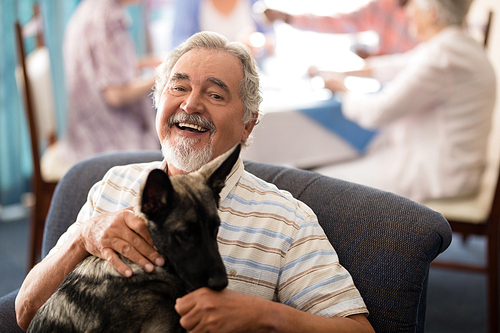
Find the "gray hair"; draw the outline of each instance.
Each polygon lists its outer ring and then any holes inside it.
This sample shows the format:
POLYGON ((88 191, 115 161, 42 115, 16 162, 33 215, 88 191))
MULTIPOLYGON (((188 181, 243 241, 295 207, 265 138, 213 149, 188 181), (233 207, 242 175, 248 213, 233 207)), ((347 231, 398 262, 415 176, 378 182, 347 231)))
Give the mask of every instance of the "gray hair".
POLYGON ((428 9, 435 8, 438 16, 438 24, 446 26, 455 25, 463 25, 471 4, 473 0, 417 0, 416 2, 420 8, 428 9))
POLYGON ((194 49, 203 49, 226 52, 236 56, 241 62, 243 69, 243 78, 240 82, 239 87, 239 93, 244 109, 244 115, 242 120, 245 125, 255 119, 258 121, 260 114, 259 109, 262 99, 259 87, 259 76, 256 63, 251 53, 247 47, 238 42, 230 42, 224 37, 216 33, 207 31, 196 33, 169 53, 166 60, 158 67, 155 85, 153 95, 154 105, 158 109, 162 93, 170 77, 172 69, 180 58, 188 52, 194 49))

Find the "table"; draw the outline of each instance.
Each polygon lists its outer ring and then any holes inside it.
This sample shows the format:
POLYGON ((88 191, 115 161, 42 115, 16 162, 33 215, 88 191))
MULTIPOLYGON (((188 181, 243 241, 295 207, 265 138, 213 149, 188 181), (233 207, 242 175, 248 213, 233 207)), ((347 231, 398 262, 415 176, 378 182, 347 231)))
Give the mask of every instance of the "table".
MULTIPOLYGON (((354 123, 344 118, 341 112, 341 101, 339 96, 333 96, 329 90, 323 88, 324 84, 320 78, 308 78, 307 71, 310 65, 315 65, 323 69, 338 71, 358 69, 364 67, 364 61, 349 50, 352 41, 348 35, 324 34, 297 30, 285 24, 275 24, 277 42, 278 41, 274 55, 260 62, 263 101, 261 109, 265 114, 253 132, 253 143, 242 151, 242 158, 259 162, 307 169, 358 157, 364 153, 367 146, 375 133, 361 128, 354 123)), ((365 92, 376 91, 380 86, 369 79, 360 79, 350 78, 344 82, 350 87, 365 92)))
POLYGON ((290 100, 285 100, 280 108, 278 105, 264 107, 266 112, 261 121, 254 129, 253 134, 254 138, 252 144, 243 150, 242 155, 244 159, 265 163, 306 169, 355 158, 363 154, 369 143, 376 133, 362 128, 356 124, 344 118, 341 112, 341 103, 334 95, 327 99, 298 103, 290 107, 290 100))

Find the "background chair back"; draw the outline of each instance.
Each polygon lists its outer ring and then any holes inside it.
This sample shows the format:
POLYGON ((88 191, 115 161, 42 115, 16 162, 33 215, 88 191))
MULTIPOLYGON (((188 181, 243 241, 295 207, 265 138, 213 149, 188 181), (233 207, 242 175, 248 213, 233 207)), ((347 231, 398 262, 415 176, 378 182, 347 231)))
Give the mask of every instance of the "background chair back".
POLYGON ((33 167, 33 177, 32 184, 35 201, 30 229, 30 237, 28 255, 28 268, 33 267, 40 257, 41 247, 45 220, 50 204, 51 198, 57 182, 53 180, 49 181, 44 180, 41 165, 41 150, 56 141, 56 125, 50 61, 48 50, 43 44, 42 22, 38 4, 34 4, 34 17, 23 27, 17 20, 15 26, 15 34, 18 50, 19 68, 17 76, 20 96, 22 94, 30 132, 33 167), (24 40, 32 36, 36 38, 37 46, 33 52, 28 55, 25 50, 24 40))
POLYGON ((485 27, 484 40, 483 42, 484 48, 487 48, 489 43, 490 32, 493 20, 493 17, 494 15, 492 10, 490 10, 488 14, 488 17, 487 22, 485 27))
POLYGON ((18 90, 24 97, 24 101, 25 109, 29 103, 31 110, 28 112, 33 113, 34 123, 36 127, 36 138, 40 146, 46 147, 56 141, 57 124, 56 120, 51 68, 49 50, 45 45, 37 48, 25 57, 25 72, 20 64, 16 69, 16 80, 18 84, 18 90), (26 95, 29 90, 30 96, 26 95), (26 72, 26 78, 23 76, 26 72), (28 89, 25 88, 29 85, 28 89))
POLYGON ((18 49, 18 65, 16 69, 16 78, 20 95, 23 97, 23 103, 27 114, 32 142, 32 146, 38 148, 33 150, 33 161, 39 171, 40 150, 42 145, 46 146, 56 141, 57 124, 56 120, 51 65, 48 47, 44 46, 43 31, 43 24, 38 4, 34 4, 34 14, 31 20, 22 26, 19 21, 15 21, 15 29, 16 41, 18 49), (35 37, 36 47, 32 52, 28 53, 24 45, 24 40, 35 37))

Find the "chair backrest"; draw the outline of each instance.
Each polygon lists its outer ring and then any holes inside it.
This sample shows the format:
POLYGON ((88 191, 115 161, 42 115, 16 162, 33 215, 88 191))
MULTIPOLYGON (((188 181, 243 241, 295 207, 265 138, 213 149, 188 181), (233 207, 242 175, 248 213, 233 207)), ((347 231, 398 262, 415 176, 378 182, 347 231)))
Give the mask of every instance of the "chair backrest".
MULTIPOLYGON (((337 252, 341 262, 350 272, 370 311, 369 319, 376 331, 423 332, 426 308, 427 281, 430 262, 451 243, 451 231, 447 222, 441 215, 407 199, 392 194, 326 177, 313 172, 286 168, 245 161, 247 170, 289 192, 307 204, 315 211, 322 226, 337 252)), ((81 162, 74 166, 57 185, 47 219, 42 254, 46 255, 60 236, 75 219, 80 208, 86 200, 86 195, 91 186, 100 179, 109 168, 115 165, 161 160, 161 153, 156 151, 140 152, 119 152, 103 154, 81 162)))
POLYGON ((48 48, 44 46, 43 37, 43 26, 38 4, 34 5, 34 16, 29 22, 22 26, 17 20, 15 24, 15 32, 18 54, 18 66, 16 69, 16 78, 18 85, 18 90, 23 99, 29 126, 32 149, 32 155, 34 167, 34 177, 42 177, 40 160, 41 149, 55 142, 56 138, 57 125, 55 113, 55 107, 51 66, 48 48), (36 39, 36 46, 34 50, 28 54, 25 49, 24 40, 33 37, 36 39))
POLYGON ((491 10, 488 15, 487 23, 486 23, 484 35, 484 43, 483 41, 484 48, 486 48, 488 47, 490 32, 492 24, 493 18, 493 11, 491 10))

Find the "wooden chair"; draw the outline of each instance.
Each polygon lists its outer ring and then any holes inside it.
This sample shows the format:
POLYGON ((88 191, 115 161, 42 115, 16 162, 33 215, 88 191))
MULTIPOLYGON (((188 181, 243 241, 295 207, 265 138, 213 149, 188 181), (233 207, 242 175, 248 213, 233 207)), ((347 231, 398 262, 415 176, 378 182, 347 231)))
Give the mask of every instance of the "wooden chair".
POLYGON ((485 27, 484 40, 483 44, 485 49, 486 48, 489 47, 488 46, 490 31, 493 19, 493 11, 490 11, 488 15, 488 19, 485 27))
POLYGON ((464 241, 471 235, 478 235, 485 236, 487 244, 486 259, 486 265, 480 265, 445 261, 439 258, 432 263, 433 267, 471 271, 486 274, 487 278, 487 296, 488 320, 489 332, 499 332, 499 264, 500 210, 500 169, 497 164, 495 170, 497 174, 492 174, 491 170, 487 170, 480 192, 475 196, 467 198, 440 200, 435 200, 423 203, 428 207, 443 214, 449 222, 453 232, 463 236, 464 241))
POLYGON ((33 18, 26 24, 22 26, 17 20, 15 24, 15 33, 18 52, 18 68, 16 77, 18 82, 19 92, 22 97, 29 125, 33 166, 32 188, 35 198, 35 202, 31 219, 28 259, 28 269, 34 266, 40 257, 44 226, 51 200, 57 181, 46 181, 42 175, 41 162, 41 152, 43 148, 56 142, 56 123, 53 92, 52 87, 51 67, 48 49, 44 46, 42 28, 42 21, 38 5, 35 4, 33 18), (36 48, 29 54, 25 51, 24 40, 31 37, 36 37, 36 48))
POLYGON ((426 202, 423 204, 443 214, 449 222, 454 233, 462 236, 465 243, 469 235, 477 235, 484 236, 487 242, 486 265, 478 265, 459 262, 450 262, 439 258, 431 264, 435 267, 463 270, 486 274, 487 278, 487 300, 489 332, 499 333, 499 312, 500 308, 499 297, 499 254, 500 248, 499 244, 500 230, 500 112, 494 115, 493 129, 490 134, 487 166, 481 184, 480 190, 476 195, 458 198, 434 200, 426 202))

